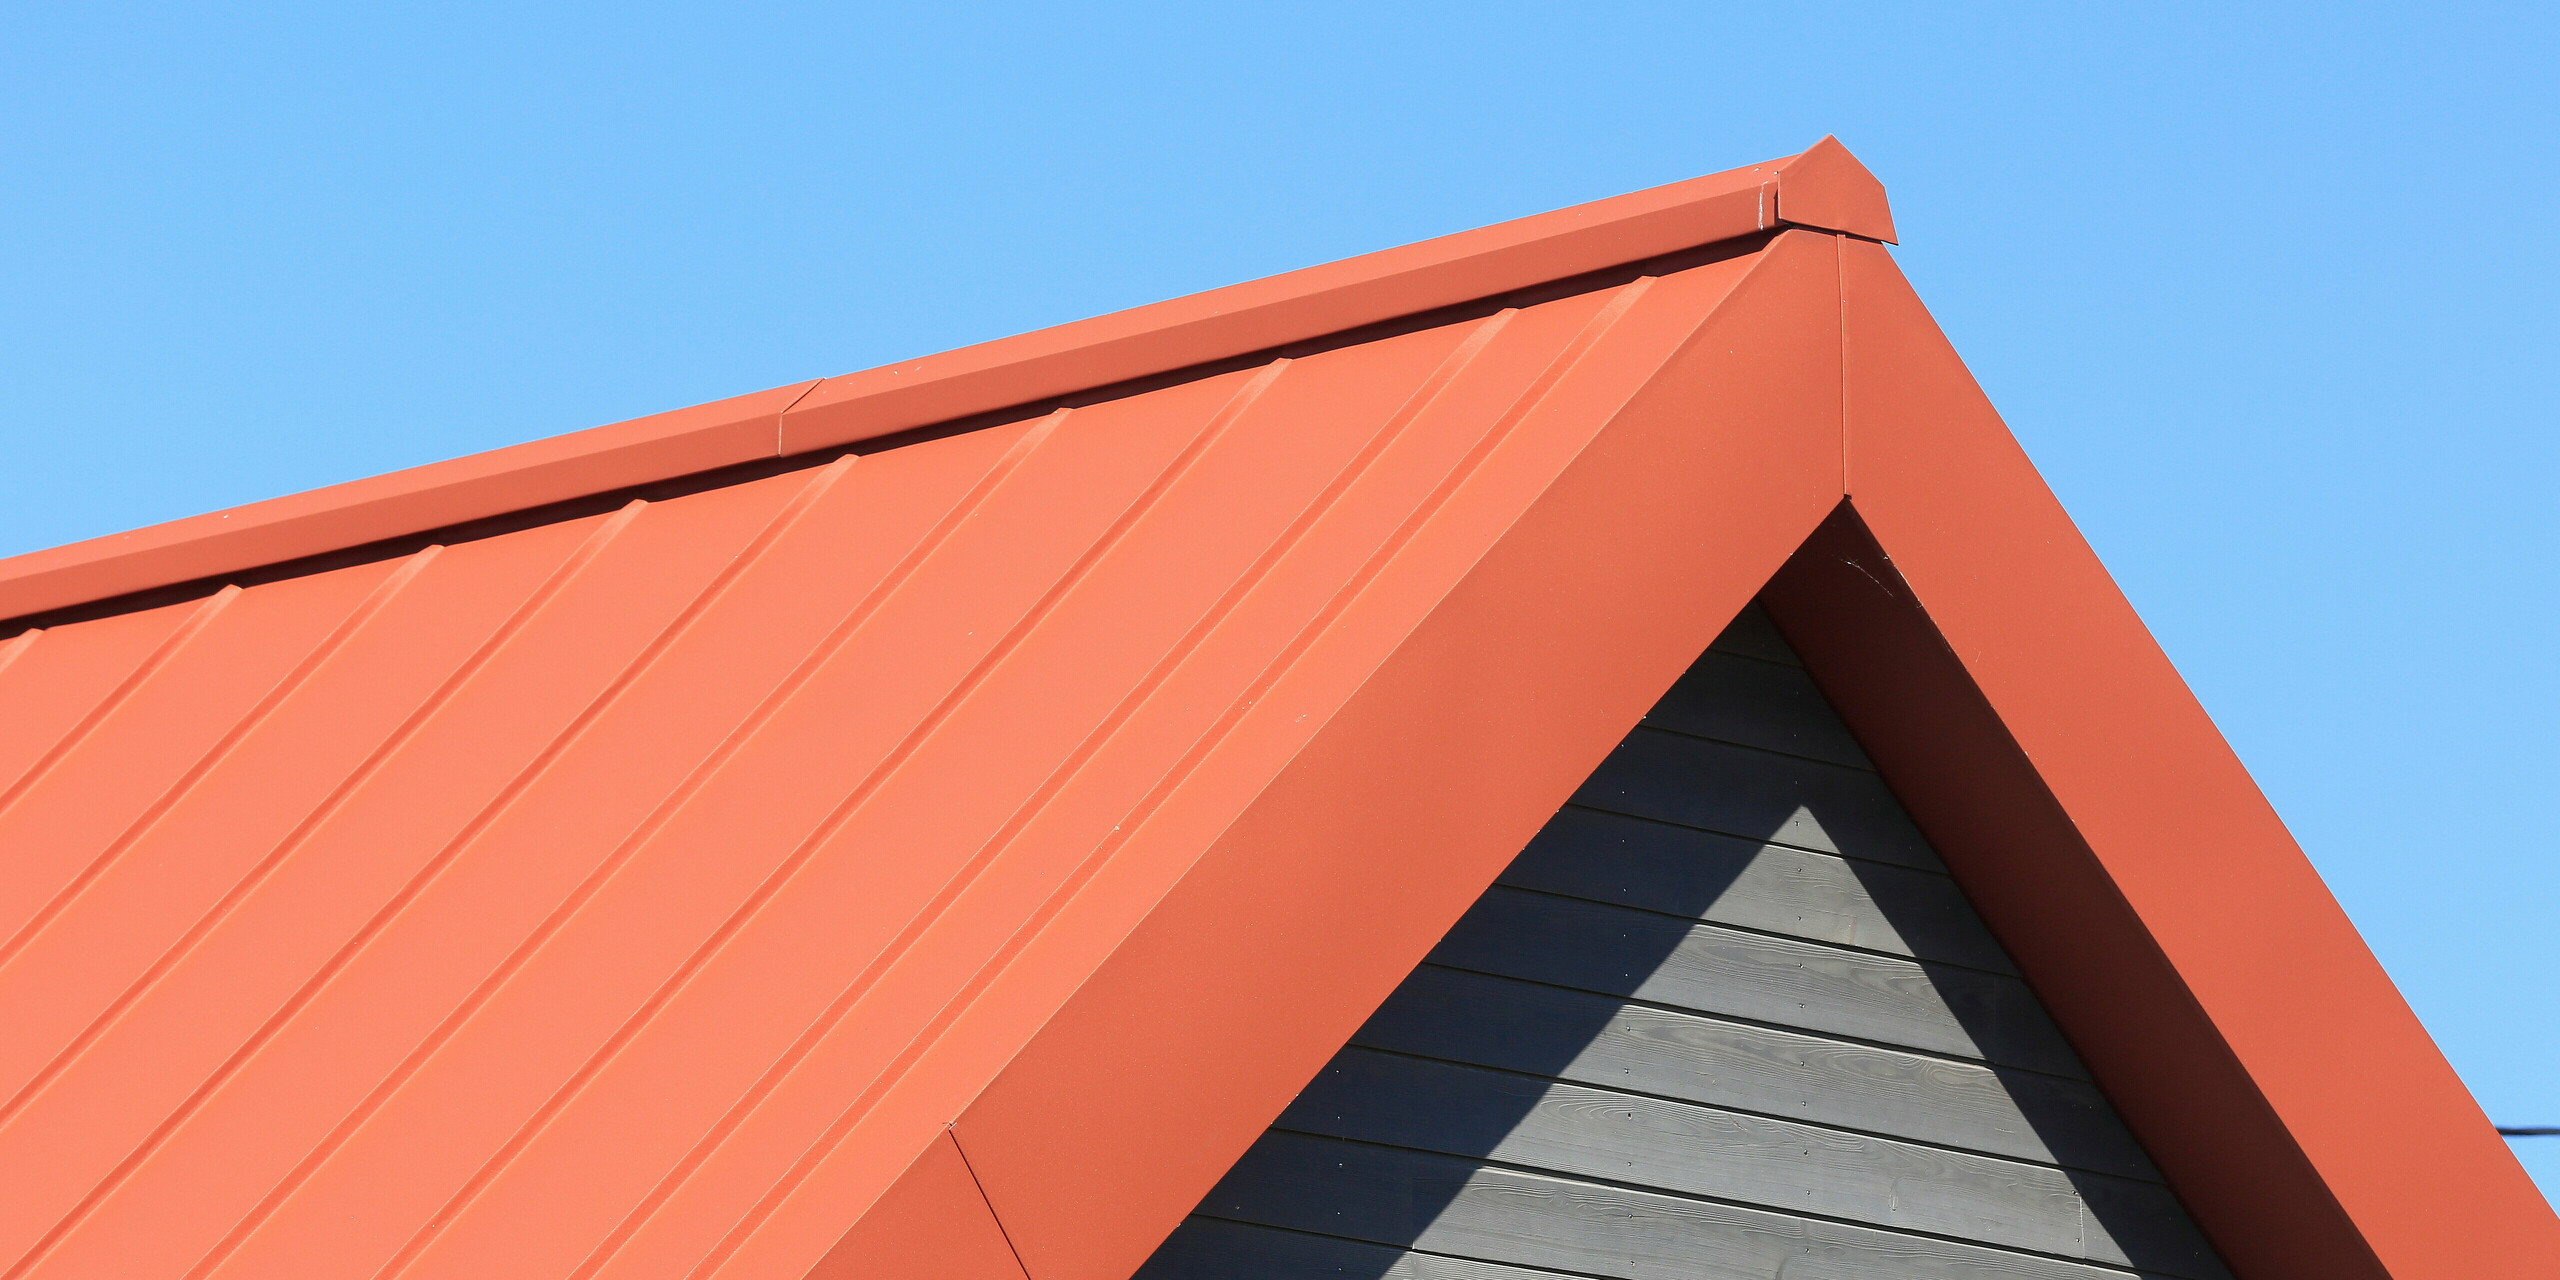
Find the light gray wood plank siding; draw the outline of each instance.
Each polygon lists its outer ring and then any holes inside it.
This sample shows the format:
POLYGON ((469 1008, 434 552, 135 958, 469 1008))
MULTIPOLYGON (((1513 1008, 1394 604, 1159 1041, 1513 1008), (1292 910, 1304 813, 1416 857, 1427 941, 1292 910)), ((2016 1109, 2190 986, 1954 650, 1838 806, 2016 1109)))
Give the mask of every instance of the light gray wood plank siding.
POLYGON ((1755 607, 1711 647, 1143 1268, 1145 1279, 1347 1277, 1375 1280, 1548 1280, 1552 1277, 1884 1280, 1888 1277, 2228 1280, 2220 1262, 1777 632, 1755 607))
MULTIPOLYGON (((1282 1132, 1260 1141, 1203 1202, 1201 1215, 1384 1244, 1403 1244, 1422 1252, 1625 1280, 1934 1280, 2126 1280, 2120 1269, 1521 1170, 1458 1158, 1282 1132)), ((1208 1272, 1235 1278, 1250 1273, 1208 1272)))
POLYGON ((1503 1265, 1415 1252, 1409 1249, 1207 1217, 1195 1217, 1170 1239, 1149 1264, 1146 1274, 1153 1280, 1311 1280, 1318 1277, 1374 1277, 1378 1280, 1573 1280, 1568 1273, 1503 1265))
POLYGON ((1531 983, 1425 965, 1400 987, 1354 1037, 1352 1044, 1748 1111, 2156 1182, 2158 1173, 2093 1085, 2077 1080, 1724 1020, 1531 983))
POLYGON ((1462 1156, 1559 1173, 2105 1262, 2199 1268, 2207 1252, 2166 1190, 2150 1182, 2120 1179, 1477 1067, 1356 1049, 1338 1056, 1274 1125, 1283 1130, 1462 1156), (2109 1231, 2091 1231, 2093 1200, 2110 1208, 2109 1231))
POLYGON ((1946 876, 1757 842, 1601 811, 1569 807, 1555 816, 1500 878, 1508 885, 1818 941, 2013 974, 2013 964, 1979 921, 1962 894, 1946 876))
POLYGON ((1436 964, 1560 985, 1682 1008, 2073 1076, 2086 1073, 2023 982, 2016 978, 1756 933, 1496 885, 1462 918, 1429 957, 1436 964))
POLYGON ((1745 838, 1931 870, 1945 869, 1876 773, 1642 726, 1616 748, 1573 798, 1576 804, 1745 838))

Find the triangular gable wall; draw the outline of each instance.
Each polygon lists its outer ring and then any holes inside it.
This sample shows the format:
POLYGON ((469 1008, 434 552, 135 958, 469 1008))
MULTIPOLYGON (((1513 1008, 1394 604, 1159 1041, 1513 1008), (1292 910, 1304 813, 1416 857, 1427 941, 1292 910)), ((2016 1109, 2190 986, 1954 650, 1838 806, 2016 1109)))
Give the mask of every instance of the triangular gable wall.
POLYGON ((2103 1280, 2121 1268, 2197 1280, 2229 1276, 1766 616, 1754 609, 1728 628, 1139 1273, 1139 1280, 1431 1277, 1532 1280, 1559 1272, 1640 1280, 1669 1275, 1764 1280, 1801 1271, 1878 1280, 1992 1274, 2038 1280, 2103 1280))

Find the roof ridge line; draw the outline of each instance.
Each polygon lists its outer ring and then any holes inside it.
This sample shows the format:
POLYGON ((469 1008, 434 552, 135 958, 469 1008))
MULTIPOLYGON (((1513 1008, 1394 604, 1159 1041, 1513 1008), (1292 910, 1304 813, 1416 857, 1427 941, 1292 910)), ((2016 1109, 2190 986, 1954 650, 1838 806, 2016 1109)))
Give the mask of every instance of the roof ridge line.
POLYGON ((817 379, 0 559, 0 620, 20 619, 717 469, 839 447, 1305 341, 1791 225, 1891 242, 1894 234, 1882 186, 1837 140, 1828 136, 1799 154, 840 376, 817 379))

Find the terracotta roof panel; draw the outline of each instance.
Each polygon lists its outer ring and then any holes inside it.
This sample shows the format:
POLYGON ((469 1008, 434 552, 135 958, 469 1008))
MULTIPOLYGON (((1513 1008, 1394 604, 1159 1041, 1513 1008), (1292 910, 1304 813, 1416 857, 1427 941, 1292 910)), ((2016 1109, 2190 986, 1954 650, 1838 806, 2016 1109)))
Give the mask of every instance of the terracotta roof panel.
MULTIPOLYGON (((35 634, 0 681, 47 676, 21 724, 60 735, 15 749, 52 762, 0 814, 10 949, 0 955, 0 1007, 20 1030, 0 1052, 0 1164, 45 1175, 0 1208, 0 1247, 40 1275, 656 1275, 734 1253, 845 1146, 879 1145, 901 1170, 930 1137, 888 1101, 1021 953, 1279 675, 1471 479, 1491 448, 1581 421, 1542 418, 1559 378, 1630 342, 1657 362, 1748 266, 1748 259, 1210 376, 1039 418, 35 634)), ((928 1093, 966 1092, 1027 1036, 1058 991, 968 1030, 970 1071, 937 1070, 928 1093)), ((839 1231, 886 1182, 837 1205, 839 1231)))

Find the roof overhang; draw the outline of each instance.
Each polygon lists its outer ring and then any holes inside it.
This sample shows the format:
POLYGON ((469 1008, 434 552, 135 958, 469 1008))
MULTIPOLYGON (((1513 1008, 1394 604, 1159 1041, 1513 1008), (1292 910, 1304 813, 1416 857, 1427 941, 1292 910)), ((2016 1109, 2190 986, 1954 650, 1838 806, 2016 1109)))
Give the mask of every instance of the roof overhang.
MULTIPOLYGON (((1125 1277, 1725 623, 1758 593, 2235 1272, 2249 1278, 2533 1276, 2560 1256, 2560 1226, 1880 247, 1853 236, 1783 233, 1688 347, 1482 546, 1452 587, 1075 994, 951 1128, 968 1161, 916 1165, 959 1213, 982 1194, 1034 1279, 1125 1277), (1518 745, 1501 770, 1452 737, 1518 745), (1409 854, 1396 862, 1334 858, 1332 851, 1386 847, 1409 854), (1142 1060, 1114 1050, 1135 1036, 1152 1046, 1142 1060), (1485 688, 1535 692, 1494 706, 1485 688)), ((909 1256, 924 1275, 947 1246, 943 1216, 879 1215, 847 1238, 821 1276, 851 1276, 909 1256)))
POLYGON ((2217 1246, 2249 1278, 2539 1276, 2560 1253, 2554 1219, 1894 267, 1882 190, 1830 140, 1797 157, 877 370, 786 388, 0 562, 0 614, 25 617, 201 582, 681 476, 900 438, 1694 248, 1754 236, 1723 300, 1673 348, 1587 379, 1614 389, 1488 455, 1266 700, 1304 709, 1237 736, 1213 776, 1172 797, 1132 858, 1162 872, 1099 877, 967 1008, 865 1131, 774 1210, 739 1262, 815 1257, 858 1219, 815 1274, 1125 1278, 1725 624, 1759 594, 2217 1246))
POLYGON ((1525 288, 1787 226, 1815 227, 1890 242, 1895 236, 1882 187, 1834 138, 1789 157, 855 373, 803 382, 0 560, 0 620, 27 618, 126 595, 189 584, 690 475, 882 441, 1010 410, 1024 413, 1069 396, 1106 394, 1136 381, 1262 353, 1525 288))

